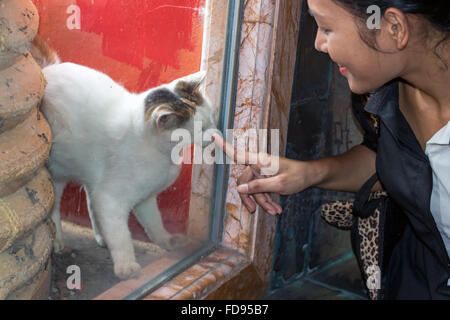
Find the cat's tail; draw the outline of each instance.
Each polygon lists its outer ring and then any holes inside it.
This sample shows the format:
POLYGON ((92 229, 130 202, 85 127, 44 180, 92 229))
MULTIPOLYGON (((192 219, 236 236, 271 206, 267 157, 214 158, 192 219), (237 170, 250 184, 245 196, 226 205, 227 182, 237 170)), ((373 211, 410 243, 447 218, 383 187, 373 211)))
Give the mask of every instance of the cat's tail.
POLYGON ((33 57, 38 64, 42 69, 50 65, 62 63, 60 59, 56 52, 49 46, 47 42, 44 41, 41 36, 37 35, 34 39, 31 49, 31 53, 33 57))

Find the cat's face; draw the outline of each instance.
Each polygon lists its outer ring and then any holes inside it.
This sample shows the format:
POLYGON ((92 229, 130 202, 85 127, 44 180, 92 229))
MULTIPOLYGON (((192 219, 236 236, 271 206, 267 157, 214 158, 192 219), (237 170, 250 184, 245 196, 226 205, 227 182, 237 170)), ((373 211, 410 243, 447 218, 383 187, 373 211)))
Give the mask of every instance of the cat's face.
POLYGON ((213 112, 207 97, 203 95, 200 89, 202 83, 205 77, 205 72, 199 72, 194 74, 178 79, 169 84, 158 87, 149 91, 145 99, 145 120, 152 129, 152 134, 156 134, 160 136, 164 139, 170 139, 172 132, 176 129, 185 129, 189 131, 193 139, 192 142, 203 146, 208 145, 212 141, 203 141, 202 137, 193 134, 195 123, 202 128, 203 132, 209 129, 216 129, 213 112))

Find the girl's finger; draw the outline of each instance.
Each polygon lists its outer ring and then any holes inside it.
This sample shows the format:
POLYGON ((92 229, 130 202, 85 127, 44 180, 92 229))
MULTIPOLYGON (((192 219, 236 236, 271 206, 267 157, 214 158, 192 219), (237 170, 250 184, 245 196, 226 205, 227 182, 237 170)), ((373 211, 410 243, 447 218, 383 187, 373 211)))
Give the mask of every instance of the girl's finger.
POLYGON ((264 193, 259 193, 257 194, 253 194, 253 196, 258 204, 266 211, 272 215, 278 214, 277 213, 277 209, 272 203, 272 201, 267 198, 264 193))
POLYGON ((225 152, 228 157, 232 159, 236 164, 247 165, 258 167, 258 154, 245 151, 237 151, 234 147, 224 140, 221 136, 217 134, 213 134, 213 139, 215 144, 225 152))
POLYGON ((279 179, 276 175, 275 177, 266 178, 262 179, 255 179, 246 183, 238 185, 237 191, 242 194, 246 194, 267 193, 279 193, 280 187, 280 183, 279 179))
POLYGON ((248 195, 240 195, 241 200, 244 205, 250 213, 254 213, 256 211, 257 205, 255 201, 248 195))
POLYGON ((269 203, 270 201, 270 203, 275 209, 277 214, 278 213, 282 213, 282 209, 280 205, 274 201, 273 200, 270 194, 268 193, 264 193, 264 195, 266 198, 269 203))

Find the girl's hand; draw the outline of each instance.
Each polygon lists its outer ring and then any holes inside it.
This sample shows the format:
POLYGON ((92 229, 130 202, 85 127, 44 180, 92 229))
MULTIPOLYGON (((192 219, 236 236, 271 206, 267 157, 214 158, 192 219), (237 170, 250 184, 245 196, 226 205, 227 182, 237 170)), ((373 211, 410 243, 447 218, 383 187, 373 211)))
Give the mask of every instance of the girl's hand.
POLYGON ((271 199, 270 193, 278 193, 284 195, 290 194, 302 191, 311 185, 306 179, 308 171, 306 163, 285 158, 275 156, 264 153, 238 152, 219 135, 213 135, 214 142, 218 146, 237 164, 248 165, 237 181, 238 186, 237 190, 243 203, 248 211, 253 213, 256 209, 256 202, 268 212, 273 215, 281 213, 283 209, 271 199))

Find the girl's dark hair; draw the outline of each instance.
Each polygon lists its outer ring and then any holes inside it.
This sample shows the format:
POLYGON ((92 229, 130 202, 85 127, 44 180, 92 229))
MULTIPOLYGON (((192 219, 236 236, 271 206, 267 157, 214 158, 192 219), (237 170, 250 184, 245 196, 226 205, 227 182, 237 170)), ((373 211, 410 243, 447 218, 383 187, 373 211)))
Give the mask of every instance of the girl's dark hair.
MULTIPOLYGON (((436 50, 443 43, 450 38, 450 11, 449 0, 333 0, 334 2, 348 10, 354 15, 365 21, 370 16, 367 12, 367 8, 372 5, 377 5, 381 10, 381 14, 383 15, 387 9, 393 7, 398 9, 407 14, 416 14, 421 16, 427 20, 435 29, 443 33, 443 38, 439 41, 435 47, 435 54, 442 60, 436 50)), ((359 26, 360 35, 362 40, 368 44, 371 48, 376 49, 376 44, 374 38, 374 30, 370 30, 359 26)), ((446 66, 447 67, 446 61, 443 61, 446 66)))

